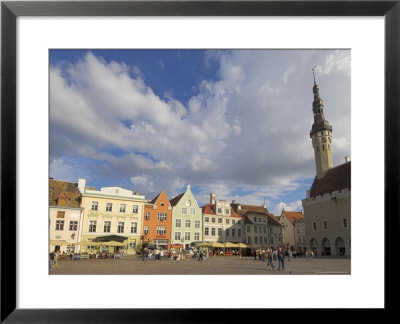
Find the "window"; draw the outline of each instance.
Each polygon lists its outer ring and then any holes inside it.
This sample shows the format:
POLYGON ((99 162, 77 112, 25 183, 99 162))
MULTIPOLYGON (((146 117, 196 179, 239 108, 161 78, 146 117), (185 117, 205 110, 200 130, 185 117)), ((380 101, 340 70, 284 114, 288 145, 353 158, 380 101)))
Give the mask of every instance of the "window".
POLYGON ((136 247, 136 241, 132 240, 130 240, 129 243, 129 249, 135 249, 136 247))
POLYGON ((263 233, 267 233, 266 229, 267 231, 267 229, 264 225, 263 229, 263 233))
POLYGON ((258 244, 258 237, 255 237, 255 244, 258 244))
POLYGON ((200 228, 200 221, 199 220, 195 220, 195 228, 200 228))
POLYGON ((251 237, 249 235, 247 242, 249 244, 251 244, 251 237))
POLYGON ((111 212, 112 210, 112 203, 106 203, 106 212, 111 212))
POLYGON ((215 220, 214 216, 211 220, 212 223, 215 223, 216 218, 215 220))
POLYGON ((247 226, 247 232, 250 232, 250 226, 247 226))
POLYGON ((166 234, 166 227, 164 226, 157 226, 156 232, 157 230, 157 235, 162 235, 166 234))
POLYGON ((57 218, 64 218, 65 216, 65 211, 57 211, 57 218))
POLYGON ((241 229, 238 229, 238 237, 241 237, 241 229))
POLYGON ((267 243, 267 237, 264 237, 264 243, 267 243))
POLYGON ((185 220, 185 226, 186 228, 190 228, 191 226, 191 221, 192 220, 189 219, 185 220))
POLYGON ((257 222, 257 218, 255 217, 253 218, 254 222, 257 222))
POLYGON ((222 236, 222 228, 218 228, 218 236, 222 236))
POLYGON ((324 221, 324 229, 327 229, 327 221, 324 221))
POLYGON ((166 213, 158 213, 158 220, 160 221, 164 221, 168 218, 167 217, 166 213))
POLYGON ((175 240, 180 240, 181 238, 181 232, 175 232, 175 240))
POLYGON ((131 230, 130 228, 131 233, 137 233, 137 222, 131 222, 131 230))
POLYGON ((56 220, 56 225, 55 230, 60 231, 64 230, 64 220, 56 220))
POLYGON ((211 235, 214 236, 216 235, 215 228, 211 228, 211 235))
POLYGON ((235 225, 236 221, 234 220, 232 220, 232 225, 235 225))
POLYGON ((147 226, 144 226, 144 234, 148 234, 149 230, 149 226, 145 225, 147 226))
POLYGON ((186 215, 187 213, 187 208, 186 207, 182 207, 182 214, 186 215))
POLYGON ((79 221, 70 221, 69 226, 69 231, 75 231, 77 230, 78 222, 79 221))
POLYGON ((322 145, 322 149, 324 150, 324 145, 322 145))
POLYGON ((205 235, 209 235, 209 228, 207 227, 205 227, 205 235))
POLYGON ((181 227, 181 219, 176 219, 175 226, 176 227, 181 227))
POLYGON ((347 227, 347 219, 343 219, 343 224, 346 229, 347 227))
POLYGON ((195 241, 199 241, 200 239, 200 233, 196 232, 195 234, 194 232, 194 239, 195 241))
POLYGON ((91 208, 91 210, 96 211, 98 211, 98 202, 94 201, 92 201, 91 208))
POLYGON ((145 215, 145 219, 148 220, 149 220, 150 216, 150 212, 146 212, 145 215))
POLYGON ((186 206, 189 207, 191 206, 191 204, 190 200, 187 200, 186 202, 186 206))
POLYGON ((235 234, 235 229, 232 229, 232 235, 234 238, 235 234))
POLYGON ((104 231, 105 233, 109 233, 111 230, 111 221, 104 221, 104 231))
POLYGON ((317 228, 317 226, 315 222, 313 222, 313 227, 315 231, 317 228))
POLYGON ((125 213, 126 211, 126 204, 121 204, 120 207, 120 213, 125 213))
POLYGON ((195 215, 196 213, 195 212, 195 208, 190 208, 190 215, 195 215))
POLYGON ((230 224, 230 220, 228 219, 226 219, 226 224, 230 224))
POLYGON ((254 226, 254 233, 257 233, 257 226, 254 226))
POLYGON ((218 218, 218 223, 222 223, 222 218, 218 218))
POLYGON ((222 209, 220 208, 219 207, 217 211, 220 215, 222 213, 222 209))
POLYGON ((226 237, 229 237, 229 229, 226 229, 226 237))
POLYGON ((229 214, 229 209, 225 209, 225 213, 228 214, 229 214))
POLYGON ((117 231, 119 233, 124 233, 124 222, 118 222, 117 231))
POLYGON ((209 222, 209 217, 205 217, 205 222, 209 223, 207 222, 209 222))
POLYGON ((90 221, 89 222, 89 232, 96 232, 96 228, 97 222, 98 221, 92 220, 90 221))
POLYGON ((185 232, 185 241, 190 241, 190 232, 185 232))
POLYGON ((159 204, 162 206, 165 206, 165 204, 163 203, 159 204))
POLYGON ((132 212, 134 214, 138 214, 139 210, 139 206, 137 205, 133 205, 132 212))

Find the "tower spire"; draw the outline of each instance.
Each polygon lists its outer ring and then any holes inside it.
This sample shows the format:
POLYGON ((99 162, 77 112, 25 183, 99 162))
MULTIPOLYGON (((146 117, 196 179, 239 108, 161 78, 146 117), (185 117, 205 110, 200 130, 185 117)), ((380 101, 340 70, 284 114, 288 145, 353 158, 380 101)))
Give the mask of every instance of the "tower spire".
POLYGON ((319 178, 323 177, 328 169, 332 168, 333 164, 332 162, 331 145, 331 141, 332 127, 329 123, 324 116, 324 107, 322 99, 320 98, 319 89, 318 84, 317 86, 315 75, 317 66, 314 66, 312 69, 314 80, 314 84, 313 89, 314 99, 312 105, 313 109, 314 121, 312 128, 310 132, 310 138, 312 138, 312 144, 314 148, 317 177, 319 178))

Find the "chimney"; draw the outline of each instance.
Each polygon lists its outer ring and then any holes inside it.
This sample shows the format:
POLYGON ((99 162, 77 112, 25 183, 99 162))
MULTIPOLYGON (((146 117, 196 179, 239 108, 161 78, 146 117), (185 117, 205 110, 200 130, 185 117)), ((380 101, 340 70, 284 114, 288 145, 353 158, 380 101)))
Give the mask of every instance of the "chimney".
POLYGON ((345 163, 351 162, 350 161, 350 157, 346 156, 345 157, 345 163))
POLYGON ((237 202, 234 200, 232 200, 232 204, 235 204, 237 202))
POLYGON ((211 204, 215 204, 215 195, 216 194, 212 193, 210 195, 210 202, 211 204))
POLYGON ((139 196, 140 194, 141 193, 137 191, 136 193, 135 191, 135 195, 139 196))
POLYGON ((85 191, 86 184, 86 180, 81 178, 79 178, 78 181, 78 188, 81 194, 83 194, 85 191))

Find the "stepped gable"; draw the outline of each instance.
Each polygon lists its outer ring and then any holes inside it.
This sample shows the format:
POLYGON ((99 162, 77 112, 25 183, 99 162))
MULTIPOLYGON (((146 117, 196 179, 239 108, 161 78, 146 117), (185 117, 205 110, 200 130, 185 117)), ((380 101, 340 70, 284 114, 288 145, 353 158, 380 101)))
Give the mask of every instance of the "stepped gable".
POLYGON ((81 194, 79 191, 77 183, 74 183, 57 180, 50 178, 49 183, 49 206, 58 206, 59 197, 65 197, 63 198, 69 197, 68 202, 66 207, 80 207, 81 199, 81 194))
POLYGON ((351 191, 351 162, 347 162, 336 167, 329 169, 325 175, 319 179, 316 176, 310 190, 310 197, 313 198, 317 196, 348 188, 351 191))

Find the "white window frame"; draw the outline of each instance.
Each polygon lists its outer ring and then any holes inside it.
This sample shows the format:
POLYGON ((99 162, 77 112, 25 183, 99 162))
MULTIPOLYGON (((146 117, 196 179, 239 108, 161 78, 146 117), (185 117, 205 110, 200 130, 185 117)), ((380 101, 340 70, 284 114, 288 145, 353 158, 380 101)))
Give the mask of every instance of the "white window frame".
POLYGON ((98 211, 98 202, 96 201, 92 201, 91 204, 91 210, 94 211, 98 211))
POLYGON ((63 220, 57 219, 56 221, 55 230, 58 231, 63 231, 64 229, 65 221, 63 220))
POLYGON ((133 205, 132 208, 132 213, 134 214, 138 214, 139 212, 139 205, 133 205))
POLYGON ((112 205, 114 204, 110 203, 106 203, 106 206, 105 211, 108 212, 112 212, 112 205))
POLYGON ((180 219, 176 219, 175 222, 175 227, 177 228, 181 228, 182 226, 182 220, 180 219), (179 221, 179 226, 178 224, 179 221))
POLYGON ((106 233, 110 233, 111 231, 112 222, 110 221, 104 221, 103 224, 103 232, 106 233), (106 231, 106 222, 108 227, 108 223, 109 225, 109 231, 106 231))
POLYGON ((119 212, 122 213, 126 213, 126 204, 120 204, 119 212))

